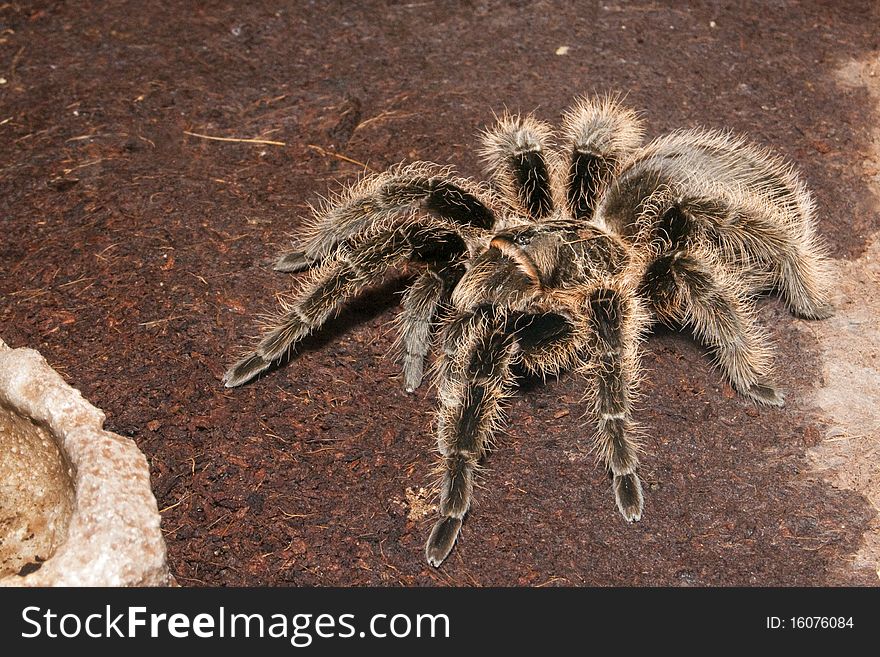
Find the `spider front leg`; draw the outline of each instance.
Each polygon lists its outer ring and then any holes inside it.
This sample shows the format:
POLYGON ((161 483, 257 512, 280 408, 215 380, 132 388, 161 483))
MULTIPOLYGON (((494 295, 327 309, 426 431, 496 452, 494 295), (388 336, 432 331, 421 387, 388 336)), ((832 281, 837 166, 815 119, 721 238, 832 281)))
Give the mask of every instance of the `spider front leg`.
POLYGON ((485 453, 494 430, 501 419, 501 404, 512 384, 510 364, 516 342, 505 330, 505 320, 488 307, 459 318, 448 326, 444 336, 444 352, 441 356, 439 384, 438 439, 443 471, 440 496, 440 519, 435 525, 426 543, 426 558, 432 566, 438 567, 452 550, 471 502, 474 472, 485 453))
POLYGON ((402 357, 405 390, 412 393, 422 382, 425 360, 430 350, 433 324, 444 300, 464 273, 464 265, 454 265, 442 268, 429 267, 404 293, 402 301, 403 312, 398 316, 399 334, 399 345, 402 357))
POLYGON ((489 230, 497 221, 492 207, 497 203, 492 194, 467 179, 450 176, 450 169, 430 163, 414 163, 364 178, 316 211, 314 219, 306 229, 301 249, 284 254, 276 263, 274 268, 279 271, 296 272, 315 266, 333 255, 344 242, 375 225, 386 225, 407 211, 420 210, 446 221, 449 225, 489 230))
POLYGON ((765 332, 756 324, 753 306, 736 281, 722 275, 719 267, 713 264, 711 256, 679 250, 659 257, 648 268, 643 281, 643 289, 654 305, 661 320, 672 320, 691 326, 698 337, 713 350, 718 364, 733 386, 738 392, 758 403, 779 406, 783 405, 784 397, 768 379, 772 366, 772 353, 765 332))
POLYGON ((638 464, 638 444, 633 435, 632 404, 638 369, 638 343, 646 318, 635 299, 609 287, 593 290, 587 299, 588 321, 591 336, 588 342, 586 370, 593 378, 591 411, 597 426, 598 453, 613 476, 613 488, 618 509, 626 520, 631 522, 640 520, 643 508, 643 496, 641 484, 636 471, 638 464))
POLYGON ((628 522, 640 520, 643 506, 642 488, 637 474, 639 445, 633 434, 632 406, 638 368, 638 344, 647 322, 647 316, 640 301, 624 288, 600 287, 586 290, 579 304, 580 312, 563 312, 564 305, 556 312, 527 315, 516 319, 512 325, 521 351, 517 356, 528 370, 537 374, 552 373, 573 366, 587 377, 590 383, 588 396, 589 412, 595 424, 598 454, 613 477, 613 488, 618 509, 628 522), (572 315, 582 316, 580 320, 571 320, 572 315))
POLYGON ((404 225, 360 236, 359 240, 339 249, 333 257, 313 273, 311 280, 293 302, 286 304, 283 314, 272 322, 254 352, 237 362, 224 376, 225 385, 230 388, 243 384, 270 367, 273 361, 280 360, 293 346, 322 325, 342 307, 343 303, 371 284, 377 282, 389 268, 413 260, 434 259, 451 264, 466 253, 467 248, 462 236, 446 227, 427 223, 404 225))

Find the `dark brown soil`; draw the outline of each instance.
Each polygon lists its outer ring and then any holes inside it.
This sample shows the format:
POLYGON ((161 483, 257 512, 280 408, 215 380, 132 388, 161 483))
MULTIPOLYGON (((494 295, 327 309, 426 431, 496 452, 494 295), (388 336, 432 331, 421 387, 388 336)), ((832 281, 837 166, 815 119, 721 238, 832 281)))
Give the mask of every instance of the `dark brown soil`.
POLYGON ((255 328, 255 313, 273 309, 275 295, 296 283, 268 266, 319 195, 362 170, 344 157, 380 169, 404 159, 455 163, 464 174, 481 175, 474 135, 501 108, 521 109, 555 122, 576 93, 620 90, 644 115, 651 134, 698 124, 742 131, 796 161, 817 195, 823 232, 835 257, 857 256, 880 221, 865 188, 862 161, 873 119, 867 94, 835 84, 834 70, 879 49, 876 2, 361 2, 259 2, 16 2, 0 5, 0 334, 12 347, 32 346, 107 414, 107 428, 134 438, 150 460, 173 572, 182 585, 807 585, 876 583, 876 574, 848 566, 873 511, 862 497, 803 476, 806 449, 820 440, 821 425, 801 403, 820 372, 815 347, 775 299, 761 304, 761 317, 779 345, 778 379, 791 400, 783 410, 756 409, 723 384, 701 349, 686 336, 660 332, 647 343, 640 421, 648 430, 642 469, 648 495, 643 522, 628 527, 618 515, 605 474, 594 464, 576 375, 543 385, 528 383, 510 405, 508 436, 489 458, 484 482, 455 551, 439 571, 426 565, 422 547, 433 518, 409 520, 406 490, 426 486, 433 461, 432 390, 405 395, 391 349, 398 280, 360 299, 287 366, 241 389, 225 390, 219 377, 255 328), (189 134, 281 141, 284 145, 213 141, 189 134))

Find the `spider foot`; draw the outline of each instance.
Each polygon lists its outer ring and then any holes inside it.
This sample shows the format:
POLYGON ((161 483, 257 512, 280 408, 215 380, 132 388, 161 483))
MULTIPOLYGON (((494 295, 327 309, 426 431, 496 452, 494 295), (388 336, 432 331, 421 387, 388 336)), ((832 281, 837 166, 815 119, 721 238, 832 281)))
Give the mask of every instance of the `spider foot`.
POLYGON ((426 547, 426 557, 429 564, 434 567, 439 567, 451 551, 457 539, 462 523, 462 519, 453 517, 444 517, 436 523, 428 539, 426 547))
POLYGON ((614 491, 618 509, 625 519, 630 522, 635 522, 640 520, 644 502, 641 484, 637 474, 632 473, 623 475, 615 475, 613 482, 614 491))
POLYGON ((404 388, 407 393, 414 393, 416 389, 420 387, 423 377, 423 367, 421 361, 417 363, 406 363, 404 367, 404 388))
POLYGON ((796 317, 807 320, 819 320, 826 319, 834 315, 834 307, 829 303, 819 302, 808 307, 800 308, 793 308, 792 312, 796 317))
POLYGON ((301 251, 296 251, 286 254, 277 260, 272 269, 283 272, 290 272, 290 273, 302 271, 310 268, 314 263, 306 257, 305 252, 301 251))
POLYGON ((224 374, 223 379, 226 388, 236 387, 252 379, 271 366, 271 361, 266 361, 258 354, 252 354, 239 361, 234 365, 224 374))
POLYGON ((760 381, 750 385, 747 389, 741 389, 740 393, 759 404, 780 407, 784 405, 784 393, 776 389, 775 385, 767 382, 760 381))

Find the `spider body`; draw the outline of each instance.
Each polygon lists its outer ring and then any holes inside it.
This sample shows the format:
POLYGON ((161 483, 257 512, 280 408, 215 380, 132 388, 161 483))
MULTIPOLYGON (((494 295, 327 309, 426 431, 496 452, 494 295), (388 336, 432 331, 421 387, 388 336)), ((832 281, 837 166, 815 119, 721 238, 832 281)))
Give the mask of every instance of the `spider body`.
POLYGON ((775 287, 795 314, 809 319, 828 316, 826 262, 814 233, 812 198, 795 172, 776 155, 726 133, 696 130, 675 132, 641 147, 641 127, 634 113, 610 98, 579 101, 566 115, 558 150, 550 127, 530 117, 504 116, 482 139, 493 187, 454 177, 449 169, 424 162, 367 177, 319 209, 299 248, 276 262, 278 271, 313 269, 304 286, 266 330, 256 349, 226 372, 225 385, 234 387, 254 378, 337 312, 344 302, 397 266, 417 264, 421 269, 402 298, 398 341, 407 391, 421 384, 427 355, 436 344, 437 438, 440 455, 440 516, 425 546, 428 562, 437 567, 451 551, 471 503, 475 474, 502 420, 503 404, 515 387, 516 367, 541 376, 568 370, 584 377, 584 407, 594 423, 597 453, 609 471, 618 509, 628 522, 640 519, 644 505, 638 474, 638 445, 632 414, 639 376, 639 345, 653 320, 690 328, 713 353, 721 370, 738 392, 758 403, 781 406, 783 399, 770 380, 772 348, 755 320, 754 296, 775 287))

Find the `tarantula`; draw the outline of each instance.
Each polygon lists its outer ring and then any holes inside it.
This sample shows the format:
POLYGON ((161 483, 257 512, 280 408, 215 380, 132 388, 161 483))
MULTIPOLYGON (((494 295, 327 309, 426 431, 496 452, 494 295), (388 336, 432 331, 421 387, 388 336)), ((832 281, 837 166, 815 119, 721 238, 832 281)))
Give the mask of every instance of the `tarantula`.
POLYGON ((367 176, 320 208, 298 249, 279 258, 274 269, 286 272, 313 269, 304 286, 268 327, 256 349, 225 373, 225 386, 235 387, 256 377, 339 311, 344 302, 384 276, 389 268, 417 264, 419 272, 403 296, 398 333, 405 388, 412 392, 422 381, 425 361, 437 335, 436 383, 439 403, 436 427, 441 462, 440 515, 426 543, 426 558, 438 567, 453 547, 471 503, 475 473, 501 423, 503 402, 513 391, 517 370, 544 376, 571 369, 585 377, 585 403, 595 427, 597 451, 609 471, 617 507, 627 522, 641 519, 644 497, 637 472, 639 445, 631 414, 639 376, 639 345, 652 321, 688 328, 711 350, 720 369, 737 392, 760 404, 781 406, 784 398, 770 380, 772 353, 766 333, 756 322, 754 299, 759 292, 777 289, 794 315, 815 320, 829 316, 827 262, 814 231, 812 196, 791 166, 768 150, 725 132, 702 130, 675 131, 642 147, 642 128, 637 115, 613 97, 579 99, 565 116, 558 143, 550 126, 531 117, 505 114, 482 137, 482 150, 493 185, 479 184, 432 163, 402 164, 382 174, 367 176))

